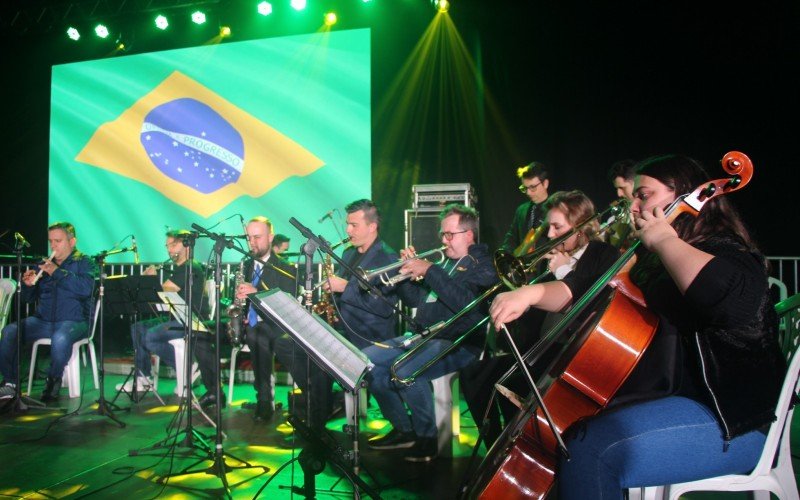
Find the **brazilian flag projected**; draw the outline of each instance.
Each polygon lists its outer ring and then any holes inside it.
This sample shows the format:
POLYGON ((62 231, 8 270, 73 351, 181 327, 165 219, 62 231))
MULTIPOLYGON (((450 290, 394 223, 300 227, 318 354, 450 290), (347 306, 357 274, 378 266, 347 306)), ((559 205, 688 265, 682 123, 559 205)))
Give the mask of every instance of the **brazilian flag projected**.
MULTIPOLYGON (((167 257, 163 246, 165 228, 189 228, 192 223, 220 232, 242 234, 241 215, 245 221, 255 215, 267 215, 277 230, 301 242, 300 233, 287 222, 291 216, 332 241, 340 239, 341 228, 316 224, 321 215, 358 198, 370 197, 370 65, 369 30, 355 30, 208 46, 65 65, 53 67, 52 85, 49 220, 67 220, 76 225, 80 248, 90 253, 106 250, 129 234, 135 234, 143 260, 159 261, 167 257)), ((196 256, 204 260, 211 243, 200 241, 196 256)), ((131 255, 117 257, 117 261, 131 261, 131 255)))

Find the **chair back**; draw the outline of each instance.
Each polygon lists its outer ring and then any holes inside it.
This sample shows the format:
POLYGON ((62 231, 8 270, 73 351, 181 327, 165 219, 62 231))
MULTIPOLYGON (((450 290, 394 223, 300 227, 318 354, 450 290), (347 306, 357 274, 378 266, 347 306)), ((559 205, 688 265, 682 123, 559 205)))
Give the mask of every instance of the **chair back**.
POLYGON ((0 330, 6 325, 14 295, 16 291, 17 285, 16 281, 10 278, 0 279, 0 330))
POLYGON ((216 284, 214 278, 208 279, 204 282, 205 293, 209 303, 209 318, 214 320, 217 305, 218 301, 217 302, 216 284))
POLYGON ((90 327, 88 339, 90 341, 92 341, 95 334, 98 322, 99 317, 101 313, 100 311, 101 307, 101 301, 95 298, 93 301, 93 307, 90 314, 90 327))
POLYGON ((800 373, 800 352, 797 348, 798 321, 800 321, 800 294, 797 294, 775 306, 779 317, 787 319, 787 325, 791 325, 791 337, 787 334, 782 340, 782 344, 790 347, 783 352, 789 357, 790 361, 775 411, 776 419, 770 426, 766 439, 763 452, 759 461, 749 476, 769 475, 781 440, 790 438, 793 411, 800 384, 798 380, 800 373))

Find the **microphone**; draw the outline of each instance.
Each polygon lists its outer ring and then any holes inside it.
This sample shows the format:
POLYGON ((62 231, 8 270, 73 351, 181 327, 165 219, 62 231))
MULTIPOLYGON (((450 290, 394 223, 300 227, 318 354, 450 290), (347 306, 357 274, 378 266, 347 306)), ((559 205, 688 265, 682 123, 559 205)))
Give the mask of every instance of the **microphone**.
POLYGON ((332 217, 332 215, 334 211, 334 209, 332 209, 324 214, 318 221, 318 223, 321 223, 327 219, 332 217))
POLYGON ((20 246, 25 247, 30 247, 30 245, 24 237, 23 235, 18 232, 15 232, 14 235, 15 239, 20 246))
POLYGON ((440 330, 446 325, 446 321, 439 321, 439 322, 423 330, 420 333, 410 336, 400 343, 403 347, 407 347, 415 343, 421 339, 433 333, 436 333, 440 330))
POLYGON ((131 235, 132 246, 132 250, 134 254, 134 264, 138 264, 141 262, 140 261, 136 239, 134 235, 131 235))

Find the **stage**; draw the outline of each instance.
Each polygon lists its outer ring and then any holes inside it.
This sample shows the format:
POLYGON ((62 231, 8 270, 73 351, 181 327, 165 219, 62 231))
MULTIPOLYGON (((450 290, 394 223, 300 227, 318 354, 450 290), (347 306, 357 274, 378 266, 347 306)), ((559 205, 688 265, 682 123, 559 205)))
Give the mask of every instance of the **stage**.
MULTIPOLYGON (((203 451, 203 440, 214 450, 215 430, 196 410, 192 414, 192 428, 207 438, 188 440, 195 447, 171 446, 175 441, 175 429, 167 429, 179 408, 179 398, 173 394, 175 379, 161 377, 158 390, 165 403, 164 407, 151 393, 135 404, 123 393, 116 402, 124 410, 114 410, 114 416, 126 425, 122 429, 111 418, 98 414, 97 407, 98 391, 94 389, 90 370, 84 367, 82 371, 83 398, 67 399, 65 387, 60 402, 63 408, 33 409, 14 415, 5 410, 0 417, 0 454, 5 465, 0 468, 0 497, 61 498, 113 498, 224 497, 223 480, 213 469, 214 460, 200 460, 214 455, 203 451), (187 468, 202 472, 171 477, 187 468), (149 449, 163 441, 163 446, 149 449)), ((225 476, 233 498, 289 498, 292 486, 299 488, 305 484, 303 471, 297 458, 306 443, 293 440, 292 428, 286 421, 285 412, 277 412, 270 422, 253 422, 250 410, 241 408, 242 403, 255 400, 251 383, 236 384, 234 403, 222 411, 223 430, 227 436, 223 441, 223 452, 257 467, 230 471, 225 476)), ((454 458, 440 458, 428 464, 415 464, 402 460, 402 450, 382 451, 370 450, 365 443, 370 436, 383 433, 388 425, 372 400, 366 421, 362 420, 360 438, 360 478, 382 498, 455 498, 478 433, 468 411, 461 412, 461 435, 454 439, 454 458)), ((314 477, 318 497, 353 497, 351 482, 328 462, 323 472, 314 477)), ((353 449, 352 439, 342 431, 345 411, 341 411, 328 423, 327 430, 345 453, 353 449)), ((114 387, 125 378, 121 374, 105 374, 105 395, 109 402, 115 395, 114 387)), ((276 385, 276 400, 286 408, 289 385, 276 385)), ((178 444, 186 444, 186 419, 179 427, 178 444)), ((36 380, 32 393, 35 397, 41 392, 43 381, 36 380)), ((231 466, 242 465, 235 459, 227 456, 226 463, 231 466)), ((205 392, 202 384, 194 386, 198 396, 205 392)))

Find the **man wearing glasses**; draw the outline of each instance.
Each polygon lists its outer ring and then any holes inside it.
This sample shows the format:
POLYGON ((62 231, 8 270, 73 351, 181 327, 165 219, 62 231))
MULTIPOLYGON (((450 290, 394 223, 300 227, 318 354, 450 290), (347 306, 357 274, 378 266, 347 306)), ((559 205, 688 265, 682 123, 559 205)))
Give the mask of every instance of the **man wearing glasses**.
POLYGON ((530 199, 518 206, 509 229, 506 234, 501 248, 509 252, 514 252, 519 254, 526 253, 523 249, 515 252, 526 239, 533 237, 533 231, 540 227, 544 221, 545 213, 542 205, 548 197, 549 182, 547 169, 544 164, 535 161, 516 170, 521 183, 519 187, 520 191, 530 199))
MULTIPOLYGON (((401 256, 408 261, 399 269, 401 273, 410 275, 413 279, 405 282, 398 291, 407 306, 417 308, 415 322, 429 330, 437 330, 434 326, 445 322, 463 309, 498 280, 487 245, 475 243, 478 226, 478 217, 475 209, 455 204, 446 207, 440 214, 440 235, 446 258, 440 266, 425 260, 415 259, 413 246, 401 251, 401 256)), ((401 336, 363 350, 375 366, 367 376, 370 390, 378 403, 384 416, 392 425, 392 431, 368 443, 372 449, 390 449, 409 448, 404 458, 413 462, 428 462, 436 457, 438 450, 433 397, 429 381, 464 368, 476 361, 484 346, 485 337, 476 333, 471 335, 455 349, 417 377, 413 384, 405 385, 392 381, 390 369, 396 358, 412 347, 415 337, 401 336)), ((482 320, 485 314, 479 308, 475 308, 439 333, 398 370, 398 377, 406 377, 450 347, 455 340, 482 320)))

